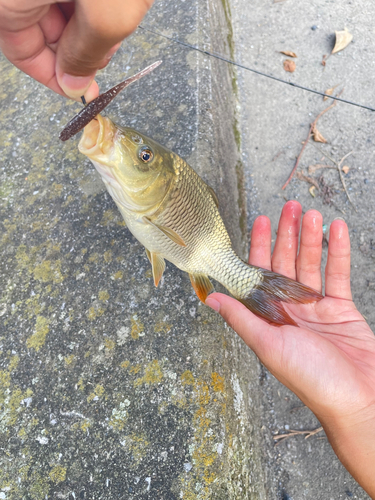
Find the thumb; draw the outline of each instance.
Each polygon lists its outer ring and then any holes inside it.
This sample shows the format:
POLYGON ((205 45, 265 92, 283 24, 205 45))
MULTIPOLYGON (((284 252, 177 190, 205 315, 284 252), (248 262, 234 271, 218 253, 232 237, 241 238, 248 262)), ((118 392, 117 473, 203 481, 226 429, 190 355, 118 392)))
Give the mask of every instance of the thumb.
POLYGON ((149 0, 75 0, 75 10, 68 23, 59 41, 56 62, 56 75, 59 84, 67 95, 76 99, 87 92, 88 100, 96 96, 91 93, 98 93, 97 86, 93 81, 97 70, 105 67, 123 39, 134 31, 152 3, 149 0))
POLYGON ((282 337, 280 334, 280 328, 269 324, 249 311, 244 305, 235 299, 220 293, 213 293, 207 297, 205 304, 220 314, 226 322, 244 341, 257 355, 265 364, 271 361, 272 353, 281 347, 282 337))
POLYGON ((269 325, 256 316, 251 312, 241 303, 235 299, 220 293, 213 293, 207 297, 205 304, 220 314, 228 325, 253 349, 254 338, 259 330, 269 326, 269 325))

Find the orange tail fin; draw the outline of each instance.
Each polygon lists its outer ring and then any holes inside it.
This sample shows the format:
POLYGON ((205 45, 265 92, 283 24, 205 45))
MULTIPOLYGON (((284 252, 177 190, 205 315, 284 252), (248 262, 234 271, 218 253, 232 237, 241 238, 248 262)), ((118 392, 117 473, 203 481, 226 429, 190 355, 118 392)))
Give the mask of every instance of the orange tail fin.
POLYGON ((253 289, 247 297, 238 299, 253 313, 277 325, 289 325, 298 326, 285 310, 280 302, 293 303, 299 303, 304 304, 320 300, 324 297, 318 292, 309 287, 284 276, 261 268, 263 278, 262 282, 253 289))

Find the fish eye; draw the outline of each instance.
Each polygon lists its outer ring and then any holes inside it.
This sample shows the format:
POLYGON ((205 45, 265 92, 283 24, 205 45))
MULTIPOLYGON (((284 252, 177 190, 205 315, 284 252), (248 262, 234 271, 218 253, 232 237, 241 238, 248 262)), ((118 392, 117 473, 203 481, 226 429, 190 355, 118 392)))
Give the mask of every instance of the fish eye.
POLYGON ((146 147, 145 147, 141 149, 139 153, 139 157, 144 163, 148 163, 152 160, 154 155, 150 148, 146 147))

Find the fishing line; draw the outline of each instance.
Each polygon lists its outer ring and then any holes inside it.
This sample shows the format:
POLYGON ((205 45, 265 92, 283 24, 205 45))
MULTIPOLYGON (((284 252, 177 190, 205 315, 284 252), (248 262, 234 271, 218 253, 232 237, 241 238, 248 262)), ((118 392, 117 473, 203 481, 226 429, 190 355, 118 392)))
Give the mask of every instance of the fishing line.
POLYGON ((170 41, 181 45, 192 50, 194 50, 206 55, 220 60, 245 70, 265 77, 309 92, 354 106, 373 111, 375 111, 375 109, 365 105, 347 100, 340 97, 336 97, 289 81, 271 75, 238 63, 221 55, 214 52, 210 52, 199 47, 182 41, 173 37, 164 34, 138 24, 138 28, 139 28, 152 34, 166 39, 170 41))

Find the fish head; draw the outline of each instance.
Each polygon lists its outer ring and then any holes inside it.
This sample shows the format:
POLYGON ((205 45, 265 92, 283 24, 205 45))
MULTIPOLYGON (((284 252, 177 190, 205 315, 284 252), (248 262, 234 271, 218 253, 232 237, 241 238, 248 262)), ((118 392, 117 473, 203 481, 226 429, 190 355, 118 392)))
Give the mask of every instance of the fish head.
POLYGON ((148 209, 161 202, 167 191, 175 174, 173 166, 173 153, 151 139, 129 127, 121 127, 117 125, 108 118, 99 115, 86 126, 78 147, 81 152, 90 158, 105 181, 122 190, 127 199, 127 205, 131 204, 140 211, 148 209))

